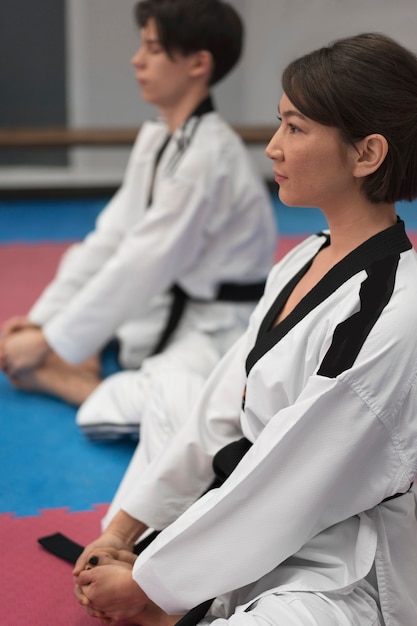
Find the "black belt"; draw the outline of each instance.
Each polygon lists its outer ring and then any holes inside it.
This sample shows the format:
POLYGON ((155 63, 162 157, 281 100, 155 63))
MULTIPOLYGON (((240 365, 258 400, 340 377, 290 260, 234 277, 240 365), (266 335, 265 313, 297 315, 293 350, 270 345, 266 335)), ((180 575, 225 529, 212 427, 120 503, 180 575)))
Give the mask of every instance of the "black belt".
POLYGON ((172 300, 167 322, 151 354, 155 355, 163 351, 172 335, 178 326, 183 315, 188 301, 201 302, 214 302, 218 301, 229 302, 257 302, 263 294, 265 285, 265 281, 260 282, 243 284, 233 283, 222 283, 219 287, 216 297, 212 300, 195 299, 188 295, 179 285, 175 285, 171 288, 172 300))

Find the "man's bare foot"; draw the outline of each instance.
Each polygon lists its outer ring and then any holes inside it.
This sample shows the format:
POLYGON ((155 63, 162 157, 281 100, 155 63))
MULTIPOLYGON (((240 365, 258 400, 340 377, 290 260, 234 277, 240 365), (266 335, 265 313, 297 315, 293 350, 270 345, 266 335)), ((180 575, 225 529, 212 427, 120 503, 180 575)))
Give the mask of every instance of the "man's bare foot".
POLYGON ((93 375, 97 377, 101 377, 101 365, 99 357, 95 355, 93 355, 81 363, 73 367, 83 370, 81 371, 89 372, 93 375))
POLYGON ((75 406, 80 406, 92 392, 101 382, 98 359, 94 357, 78 365, 71 365, 55 354, 50 354, 42 364, 33 369, 22 372, 15 376, 10 378, 10 382, 17 388, 25 391, 45 393, 61 399, 75 406))

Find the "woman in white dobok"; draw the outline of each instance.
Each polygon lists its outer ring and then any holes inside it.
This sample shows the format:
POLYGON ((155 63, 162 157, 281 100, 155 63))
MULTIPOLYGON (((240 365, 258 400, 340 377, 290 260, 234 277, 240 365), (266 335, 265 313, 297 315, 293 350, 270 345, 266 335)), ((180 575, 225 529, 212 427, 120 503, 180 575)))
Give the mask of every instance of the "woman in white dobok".
POLYGON ((183 624, 215 622, 216 626, 234 625, 319 626, 410 626, 417 621, 417 542, 416 497, 412 485, 417 471, 417 257, 394 203, 417 197, 417 57, 384 35, 370 33, 343 39, 292 62, 283 73, 283 95, 279 104, 280 126, 267 148, 283 203, 292 206, 318 206, 327 219, 329 230, 306 239, 272 269, 264 296, 253 314, 247 332, 224 357, 211 376, 190 419, 140 476, 130 467, 130 481, 101 537, 87 547, 75 567, 76 595, 88 612, 114 623, 122 617, 136 624, 170 626, 183 616, 183 624), (135 541, 149 527, 162 531, 134 560, 132 552, 135 541), (92 554, 99 566, 83 571, 92 554), (128 549, 133 565, 116 553, 128 549), (230 459, 241 446, 241 460, 230 459), (200 615, 190 611, 201 604, 200 615))

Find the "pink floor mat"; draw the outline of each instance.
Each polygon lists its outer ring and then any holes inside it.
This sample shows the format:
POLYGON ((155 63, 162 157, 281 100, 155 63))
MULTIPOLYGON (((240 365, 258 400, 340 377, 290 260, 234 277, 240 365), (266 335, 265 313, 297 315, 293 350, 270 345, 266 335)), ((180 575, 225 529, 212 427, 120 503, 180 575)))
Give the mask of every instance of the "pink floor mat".
POLYGON ((28 624, 32 626, 92 626, 98 624, 98 620, 89 617, 78 604, 73 595, 72 565, 50 554, 38 544, 37 538, 60 531, 84 546, 98 536, 100 531, 100 522, 108 505, 98 505, 92 511, 80 512, 69 512, 65 509, 45 510, 38 516, 16 518, 8 514, 0 514, 0 542, 4 567, 4 574, 2 582, 2 594, 1 623, 5 626, 22 626, 28 624))
POLYGON ((1 244, 0 249, 0 323, 12 316, 25 314, 43 289, 54 275, 61 256, 68 246, 68 243, 31 243, 19 244, 1 244))
MULTIPOLYGON (((0 324, 12 316, 26 314, 37 297, 55 274, 61 256, 70 243, 32 243, 14 244, 1 244, 0 249, 0 324)), ((276 253, 276 261, 280 258, 304 237, 281 237, 276 253)))

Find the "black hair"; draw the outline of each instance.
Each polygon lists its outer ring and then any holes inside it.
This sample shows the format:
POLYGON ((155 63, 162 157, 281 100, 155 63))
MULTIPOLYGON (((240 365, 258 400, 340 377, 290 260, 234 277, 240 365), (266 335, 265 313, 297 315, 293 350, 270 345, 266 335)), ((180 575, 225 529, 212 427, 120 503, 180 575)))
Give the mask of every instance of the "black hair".
POLYGON ((135 5, 135 16, 137 24, 141 28, 145 27, 149 19, 154 19, 157 29, 161 45, 170 56, 177 52, 186 55, 205 49, 211 53, 213 60, 213 71, 209 84, 214 85, 230 72, 240 58, 243 46, 244 28, 241 18, 232 6, 220 0, 142 0, 135 5))
POLYGON ((417 56, 389 37, 379 33, 364 33, 338 40, 327 46, 312 52, 290 63, 284 71, 282 78, 282 87, 289 100, 306 116, 322 124, 338 128, 344 141, 353 144, 370 134, 377 133, 383 135, 388 143, 388 153, 380 168, 363 180, 363 191, 372 202, 395 202, 401 200, 411 200, 417 196, 417 56))

